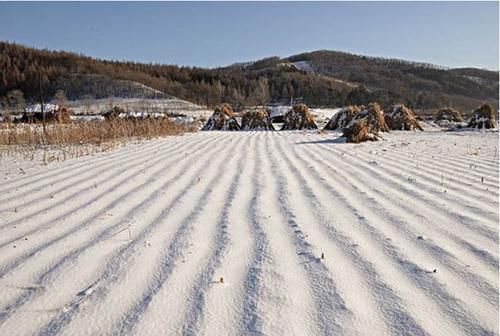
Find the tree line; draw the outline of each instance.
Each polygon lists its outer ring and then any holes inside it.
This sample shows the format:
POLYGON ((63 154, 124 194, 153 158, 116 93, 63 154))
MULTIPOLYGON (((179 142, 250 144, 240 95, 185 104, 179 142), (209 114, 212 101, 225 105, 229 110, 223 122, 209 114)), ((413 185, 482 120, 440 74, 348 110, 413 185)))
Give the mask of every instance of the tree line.
MULTIPOLYGON (((322 51, 294 56, 286 59, 273 57, 255 62, 248 65, 243 64, 213 69, 168 65, 103 60, 73 53, 58 51, 40 50, 6 42, 0 42, 0 94, 4 103, 10 99, 6 95, 14 90, 20 90, 27 101, 37 101, 41 85, 45 97, 53 98, 58 90, 63 90, 68 99, 80 99, 84 96, 91 96, 97 99, 109 96, 135 96, 144 94, 127 83, 136 82, 154 89, 161 93, 175 96, 197 104, 211 107, 222 102, 228 102, 236 107, 274 102, 287 102, 297 97, 310 106, 339 106, 349 104, 366 104, 371 101, 377 101, 383 106, 398 102, 404 103, 418 109, 429 109, 451 104, 459 108, 474 106, 480 101, 491 100, 498 104, 498 77, 495 83, 490 77, 482 80, 492 82, 487 85, 469 79, 464 75, 424 65, 417 65, 402 61, 366 58, 344 53, 322 51), (292 64, 298 60, 309 62, 315 71, 304 71, 292 64)), ((473 75, 486 76, 474 71, 473 75)))

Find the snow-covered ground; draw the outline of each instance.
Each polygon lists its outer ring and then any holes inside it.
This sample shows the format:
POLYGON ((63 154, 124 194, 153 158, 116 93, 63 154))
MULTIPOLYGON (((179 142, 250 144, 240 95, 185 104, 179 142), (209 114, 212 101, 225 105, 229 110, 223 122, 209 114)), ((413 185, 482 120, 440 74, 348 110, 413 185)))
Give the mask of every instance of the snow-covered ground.
POLYGON ((0 335, 175 335, 180 334, 229 335, 498 335, 499 180, 498 133, 472 131, 452 132, 430 131, 384 133, 385 141, 355 145, 345 144, 336 132, 203 132, 133 144, 109 152, 42 166, 17 161, 0 167, 0 335))
POLYGON ((129 98, 110 98, 94 100, 85 100, 69 101, 68 105, 75 114, 79 115, 104 113, 110 111, 114 106, 118 106, 124 109, 128 115, 136 115, 161 113, 182 114, 191 117, 209 117, 213 111, 187 101, 182 100, 174 97, 169 98, 157 99, 129 98))

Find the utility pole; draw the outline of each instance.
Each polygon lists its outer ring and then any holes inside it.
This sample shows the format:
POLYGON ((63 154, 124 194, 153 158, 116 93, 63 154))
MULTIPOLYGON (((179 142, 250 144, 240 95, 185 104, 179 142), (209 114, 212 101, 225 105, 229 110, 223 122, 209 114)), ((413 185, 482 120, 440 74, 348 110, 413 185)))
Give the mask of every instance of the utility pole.
POLYGON ((45 115, 44 109, 44 105, 42 89, 42 84, 41 75, 39 72, 39 91, 41 108, 42 118, 43 135, 43 141, 45 144, 46 134, 45 115))

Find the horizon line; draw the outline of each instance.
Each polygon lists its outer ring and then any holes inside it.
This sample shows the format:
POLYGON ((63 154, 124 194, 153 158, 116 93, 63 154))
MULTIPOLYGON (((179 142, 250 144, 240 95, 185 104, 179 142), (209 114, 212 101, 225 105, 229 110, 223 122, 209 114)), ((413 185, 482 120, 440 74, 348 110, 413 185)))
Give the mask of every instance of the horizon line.
POLYGON ((470 68, 494 72, 500 72, 499 68, 493 69, 466 65, 455 67, 433 63, 429 62, 382 56, 369 55, 354 53, 349 51, 328 49, 318 49, 302 51, 301 53, 286 56, 276 55, 270 55, 255 60, 245 61, 237 61, 226 65, 208 66, 189 65, 170 63, 149 62, 126 59, 119 59, 103 58, 86 54, 85 53, 71 50, 59 49, 54 49, 46 47, 41 47, 33 46, 19 42, 9 40, 0 40, 0 43, 5 43, 33 49, 40 51, 57 52, 64 52, 74 54, 83 57, 92 58, 96 60, 112 62, 130 62, 138 64, 151 65, 169 66, 186 67, 206 69, 212 70, 220 68, 228 67, 239 64, 250 63, 273 57, 279 57, 280 59, 284 59, 302 54, 324 51, 343 53, 360 57, 367 57, 373 59, 381 59, 401 61, 417 65, 426 65, 433 66, 441 70, 448 70, 470 68))

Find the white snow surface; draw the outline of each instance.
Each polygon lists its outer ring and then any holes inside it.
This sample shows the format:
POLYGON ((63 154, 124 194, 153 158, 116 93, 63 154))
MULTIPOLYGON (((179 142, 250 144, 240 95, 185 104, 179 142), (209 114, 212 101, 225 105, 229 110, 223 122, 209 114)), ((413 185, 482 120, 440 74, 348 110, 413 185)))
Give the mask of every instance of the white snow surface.
POLYGON ((383 141, 353 145, 345 143, 338 132, 297 131, 281 132, 203 132, 136 143, 109 152, 42 166, 0 158, 0 335, 384 335, 498 335, 499 179, 498 132, 462 131, 391 132, 383 135, 383 141))
POLYGON ((69 101, 68 106, 78 115, 104 113, 110 110, 115 106, 119 106, 125 110, 127 115, 133 116, 154 115, 166 113, 181 114, 191 117, 209 117, 213 111, 187 101, 172 97, 173 98, 155 99, 129 98, 110 98, 93 100, 87 101, 83 100, 69 101))
POLYGON ((297 62, 292 62, 296 67, 303 71, 309 72, 313 72, 314 70, 313 66, 307 61, 295 61, 297 62))
POLYGON ((279 116, 284 116, 292 107, 293 106, 285 105, 280 105, 276 106, 272 106, 268 107, 268 108, 270 112, 270 118, 273 118, 279 116))
MULTIPOLYGON (((42 111, 42 105, 39 103, 35 104, 34 104, 26 106, 25 111, 25 112, 30 113, 41 113, 42 111)), ((45 103, 44 105, 43 103, 44 111, 44 112, 51 113, 55 112, 59 109, 59 105, 50 103, 45 103)))

